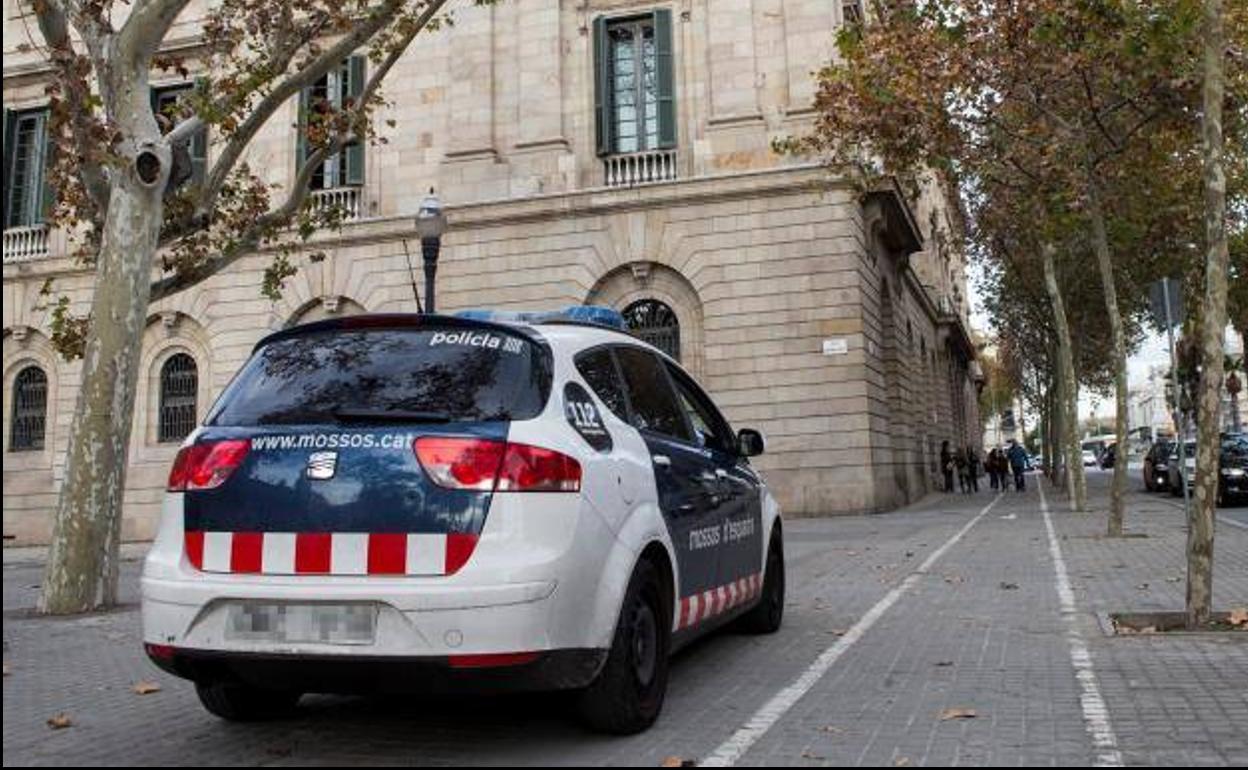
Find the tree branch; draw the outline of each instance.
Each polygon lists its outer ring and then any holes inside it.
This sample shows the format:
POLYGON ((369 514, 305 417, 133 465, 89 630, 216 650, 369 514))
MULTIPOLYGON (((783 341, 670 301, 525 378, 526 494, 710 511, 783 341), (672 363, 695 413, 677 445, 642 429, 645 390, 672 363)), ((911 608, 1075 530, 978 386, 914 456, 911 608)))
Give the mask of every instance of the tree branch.
MULTIPOLYGON (((87 150, 92 149, 95 141, 91 134, 91 112, 86 103, 86 97, 90 95, 90 87, 84 76, 73 66, 78 56, 73 50, 65 8, 59 0, 43 0, 38 6, 36 17, 42 35, 51 52, 50 58, 58 69, 72 115, 69 125, 75 143, 85 152, 79 154, 85 158, 89 157, 87 150)), ((110 196, 110 188, 107 173, 102 165, 94 161, 86 160, 79 165, 79 176, 97 211, 101 212, 107 209, 110 196)), ((89 32, 83 37, 94 34, 89 32)))
MULTIPOLYGON (((289 76, 267 94, 231 136, 206 181, 196 208, 199 214, 211 211, 222 186, 257 132, 286 100, 325 74, 373 36, 392 20, 404 0, 387 0, 371 11, 366 19, 335 44, 320 54, 312 63, 289 76)), ((445 4, 447 0, 427 0, 428 6, 414 25, 418 33, 428 22, 445 4)), ((413 34, 406 37, 405 45, 413 38, 413 34)))
POLYGON ((151 58, 159 48, 169 29, 183 9, 189 4, 190 0, 140 0, 118 33, 116 47, 118 57, 132 68, 142 68, 145 73, 151 58))

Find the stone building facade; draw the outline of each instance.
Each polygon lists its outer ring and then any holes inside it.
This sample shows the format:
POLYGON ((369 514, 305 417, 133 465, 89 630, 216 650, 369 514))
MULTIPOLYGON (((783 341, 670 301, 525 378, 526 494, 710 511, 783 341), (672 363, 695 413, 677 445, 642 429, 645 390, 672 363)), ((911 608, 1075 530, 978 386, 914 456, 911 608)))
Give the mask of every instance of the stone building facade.
MULTIPOLYGON (((169 465, 189 414, 201 418, 262 335, 291 324, 346 313, 415 310, 410 261, 420 267, 413 217, 430 186, 443 198, 449 221, 438 277, 438 310, 478 307, 525 309, 593 303, 624 309, 645 335, 671 347, 737 425, 760 428, 769 442, 758 464, 789 514, 810 515, 883 510, 907 503, 934 488, 940 442, 979 442, 974 353, 968 336, 964 260, 955 246, 961 222, 937 184, 890 185, 865 193, 816 164, 773 154, 770 140, 805 130, 812 120, 813 69, 833 55, 833 33, 858 6, 825 0, 526 0, 479 8, 460 2, 455 25, 420 39, 387 79, 386 144, 359 148, 326 168, 314 199, 347 206, 352 216, 341 232, 320 234, 277 303, 262 299, 258 289, 269 254, 255 254, 194 288, 153 305, 145 338, 128 477, 124 537, 151 537, 169 465)), ((4 532, 7 544, 47 540, 79 378, 79 365, 57 359, 48 340, 51 307, 40 290, 47 279, 81 311, 89 301, 92 277, 67 257, 64 235, 41 226, 36 210, 37 120, 50 71, 37 51, 18 44, 37 32, 23 0, 5 0, 4 97, 6 112, 3 314, 4 532)), ((288 185, 297 171, 299 100, 293 99, 256 140, 248 162, 272 183, 288 185)), ((317 93, 348 94, 359 74, 348 61, 317 93)), ((171 44, 194 50, 195 4, 171 44)), ((209 135, 199 151, 211 162, 215 148, 209 135)), ((168 94, 181 84, 157 81, 168 94)))

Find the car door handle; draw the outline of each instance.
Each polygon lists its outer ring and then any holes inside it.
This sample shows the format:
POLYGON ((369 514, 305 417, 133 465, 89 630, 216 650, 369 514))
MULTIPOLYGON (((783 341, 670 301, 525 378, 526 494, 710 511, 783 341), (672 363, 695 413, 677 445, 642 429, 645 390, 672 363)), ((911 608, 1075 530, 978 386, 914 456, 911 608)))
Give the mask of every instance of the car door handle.
POLYGON ((670 468, 671 464, 671 460, 669 456, 660 454, 652 455, 652 460, 655 465, 667 468, 670 468))

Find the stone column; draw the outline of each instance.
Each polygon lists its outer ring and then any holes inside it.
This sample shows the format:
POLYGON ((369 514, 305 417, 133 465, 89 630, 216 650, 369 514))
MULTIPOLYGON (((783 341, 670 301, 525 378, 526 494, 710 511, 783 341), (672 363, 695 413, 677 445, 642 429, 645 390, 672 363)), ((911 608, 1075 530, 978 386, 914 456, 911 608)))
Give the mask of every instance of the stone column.
POLYGON ((494 64, 493 60, 494 8, 465 5, 457 9, 454 25, 451 30, 449 81, 450 103, 450 133, 447 156, 449 160, 496 156, 494 118, 494 64))

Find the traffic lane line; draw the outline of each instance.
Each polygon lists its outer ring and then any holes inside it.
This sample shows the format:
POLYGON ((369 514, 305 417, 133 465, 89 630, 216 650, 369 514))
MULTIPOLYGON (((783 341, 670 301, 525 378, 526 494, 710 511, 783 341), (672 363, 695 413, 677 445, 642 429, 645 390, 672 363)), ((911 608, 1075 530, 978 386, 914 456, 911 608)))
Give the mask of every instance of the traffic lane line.
POLYGON ((1077 607, 1042 483, 1039 487, 1041 511, 1044 519, 1055 576, 1054 586, 1058 596, 1072 663, 1080 690, 1080 703, 1086 729, 1097 751, 1094 767, 1122 767, 1123 761, 1108 709, 1101 694, 1090 651, 1078 628, 1077 607))
MULTIPOLYGON (((1217 520, 1238 529, 1248 530, 1248 522, 1240 521, 1224 513, 1216 513, 1217 520)), ((1183 511, 1184 506, 1180 503, 1167 499, 1159 498, 1154 501, 1176 508, 1183 511)))
POLYGON ((809 667, 790 684, 776 693, 724 742, 699 762, 700 766, 723 767, 732 766, 823 678, 833 665, 893 606, 925 576, 929 574, 933 566, 979 522, 983 519, 1002 498, 1003 494, 999 494, 937 549, 914 571, 880 600, 834 643, 823 651, 809 667))

